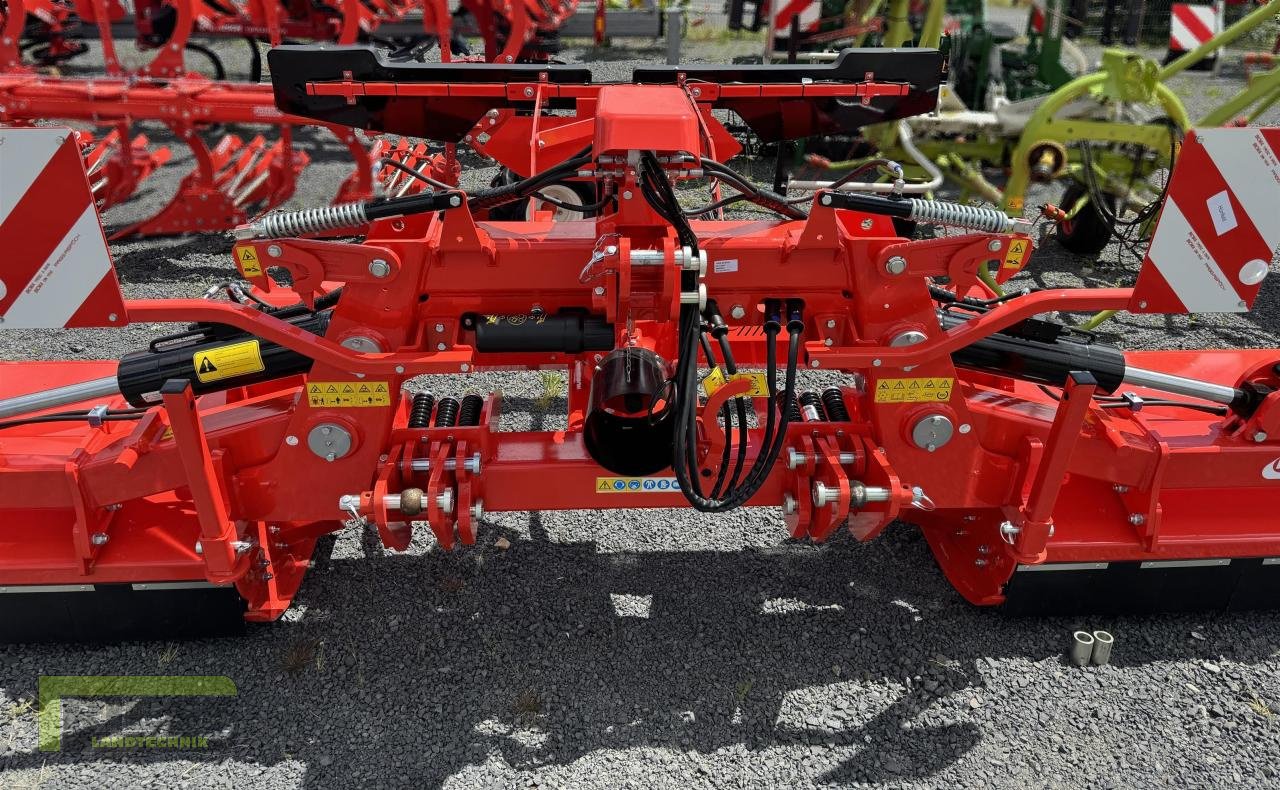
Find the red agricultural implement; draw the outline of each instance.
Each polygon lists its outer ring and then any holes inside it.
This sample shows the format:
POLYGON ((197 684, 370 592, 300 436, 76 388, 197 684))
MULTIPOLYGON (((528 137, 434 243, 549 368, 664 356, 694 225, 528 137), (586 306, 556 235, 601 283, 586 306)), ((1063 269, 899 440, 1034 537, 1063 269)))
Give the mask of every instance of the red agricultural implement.
POLYGON ((282 112, 456 144, 487 120, 557 108, 557 127, 533 129, 524 143, 533 174, 472 193, 422 182, 404 193, 337 208, 269 214, 237 230, 234 300, 122 300, 73 141, 53 129, 4 130, 0 152, 8 185, 1 204, 0 328, 123 327, 132 323, 180 323, 180 330, 116 361, 0 363, 0 605, 7 639, 202 633, 280 617, 301 585, 316 540, 352 519, 373 525, 387 548, 405 550, 416 529, 429 529, 443 551, 473 544, 485 512, 570 509, 778 507, 789 535, 823 542, 839 527, 869 541, 897 518, 920 526, 948 580, 973 604, 1052 609, 1268 606, 1280 588, 1280 350, 1127 352, 1035 316, 1055 311, 1247 311, 1280 241, 1273 214, 1280 181, 1278 130, 1214 129, 1188 135, 1145 266, 1135 288, 1047 290, 993 297, 978 272, 1022 267, 1032 244, 1021 225, 996 211, 927 200, 824 190, 804 207, 757 187, 716 160, 720 110, 733 110, 764 140, 820 134, 847 112, 894 118, 932 106, 944 65, 934 51, 852 51, 832 66, 649 68, 635 71, 632 84, 594 84, 584 69, 517 65, 480 68, 385 64, 366 51, 284 48, 269 55, 282 112), (557 431, 503 431, 501 394, 409 391, 406 381, 424 375, 555 368, 567 372, 567 428, 557 431), (481 220, 567 179, 593 184, 598 206, 590 219, 481 220), (715 219, 716 206, 685 207, 689 183, 717 181, 780 218, 715 219), (916 242, 898 237, 893 219, 940 222, 972 232, 916 242), (806 391, 802 370, 841 371, 842 386, 806 391), (303 239, 298 235, 369 226, 358 242, 303 239), (269 276, 276 266, 290 273, 288 288, 269 276))
POLYGON ((184 59, 193 50, 209 63, 212 78, 224 79, 227 75, 220 55, 205 44, 216 39, 243 38, 250 44, 249 81, 258 83, 262 74, 259 42, 271 46, 303 40, 346 45, 372 41, 395 49, 408 59, 439 42, 444 60, 467 53, 462 33, 478 32, 483 42, 483 59, 489 62, 545 61, 558 50, 558 29, 576 12, 577 0, 461 0, 459 13, 473 21, 457 25, 446 0, 335 0, 331 3, 218 0, 116 0, 10 0, 0 56, 0 66, 9 71, 23 64, 22 53, 29 53, 28 66, 51 66, 87 53, 86 39, 100 39, 105 73, 110 76, 139 75, 170 78, 189 72, 184 59), (130 69, 121 63, 118 44, 127 39, 138 51, 152 53, 147 63, 130 69))
MULTIPOLYGON (((391 0, 341 0, 333 6, 308 3, 228 3, 212 0, 136 0, 130 10, 114 0, 8 0, 0 24, 0 124, 19 126, 54 120, 107 126, 102 140, 93 144, 93 132, 77 132, 84 143, 84 162, 101 210, 126 202, 150 173, 172 157, 168 147, 148 148, 147 137, 131 132, 134 122, 162 123, 192 151, 193 167, 168 203, 155 214, 113 231, 113 237, 165 235, 227 230, 288 200, 309 157, 294 147, 293 128, 311 121, 285 116, 276 109, 269 86, 257 84, 262 72, 259 41, 273 45, 299 38, 347 43, 375 38, 380 25, 390 31, 400 58, 416 57, 420 48, 439 40, 444 60, 453 58, 451 18, 444 0, 402 4, 391 0), (219 56, 193 39, 244 36, 251 46, 249 83, 228 82, 219 56), (85 53, 84 35, 99 38, 107 77, 89 78, 42 74, 38 69, 85 53), (138 49, 152 54, 146 64, 128 69, 121 62, 115 37, 129 31, 138 49), (204 132, 229 123, 272 127, 248 138, 224 133, 213 143, 204 132), (186 57, 193 49, 212 59, 213 74, 199 74, 188 69, 186 57)), ((576 9, 576 0, 558 0, 552 3, 469 0, 462 5, 475 17, 490 60, 511 63, 518 59, 546 60, 557 29, 576 9)), ((354 172, 338 192, 336 202, 368 199, 373 195, 372 169, 385 167, 348 128, 331 128, 353 157, 354 172)), ((456 175, 456 163, 436 151, 428 175, 456 175)))

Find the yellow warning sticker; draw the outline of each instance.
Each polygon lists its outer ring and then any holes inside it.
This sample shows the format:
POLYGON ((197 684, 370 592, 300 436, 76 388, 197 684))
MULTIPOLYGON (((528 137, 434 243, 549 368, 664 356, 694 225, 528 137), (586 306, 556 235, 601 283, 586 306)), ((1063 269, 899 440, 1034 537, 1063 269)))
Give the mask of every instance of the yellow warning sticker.
POLYGON ((340 381, 336 382, 309 382, 307 386, 308 400, 311 407, 349 408, 370 407, 383 407, 391 405, 390 390, 387 382, 368 381, 340 381))
POLYGON ((761 372, 747 372, 739 373, 726 377, 721 368, 717 367, 703 380, 703 389, 709 397, 731 381, 742 380, 750 382, 752 388, 744 395, 760 397, 768 397, 767 375, 761 372))
POLYGON ((251 340, 197 352, 193 356, 193 363, 198 381, 206 383, 265 371, 259 340, 251 340))
POLYGON ((1030 252, 1031 244, 1029 240, 1023 239, 1015 239, 1010 242, 1008 250, 1003 263, 1003 267, 1007 269, 1015 269, 1020 270, 1025 264, 1030 252))
POLYGON ((1021 197, 1010 197, 1007 202, 1007 211, 1021 212, 1024 207, 1024 199, 1021 197))
POLYGON ((879 380, 876 385, 875 403, 907 403, 949 401, 955 379, 948 377, 933 377, 931 378, 892 378, 879 380))
POLYGON ((597 477, 595 488, 596 494, 633 493, 663 493, 676 492, 680 490, 677 478, 673 477, 597 477))
POLYGON ((249 277, 262 276, 263 272, 255 248, 251 246, 237 246, 233 248, 233 252, 237 266, 244 277, 249 277))

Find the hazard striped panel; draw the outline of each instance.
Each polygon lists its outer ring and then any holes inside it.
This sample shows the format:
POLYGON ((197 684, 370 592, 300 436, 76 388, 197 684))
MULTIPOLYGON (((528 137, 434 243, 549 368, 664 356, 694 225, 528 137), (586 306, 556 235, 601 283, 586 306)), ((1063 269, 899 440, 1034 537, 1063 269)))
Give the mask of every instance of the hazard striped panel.
POLYGON ((114 326, 126 324, 122 296, 74 135, 65 128, 0 128, 0 251, 0 328, 44 328, 114 326))
POLYGON ((1170 48, 1172 52, 1184 52, 1192 50, 1206 42, 1221 30, 1221 19, 1220 10, 1216 5, 1196 5, 1176 3, 1171 6, 1170 48))
POLYGON ((1175 164, 1166 199, 1129 307, 1132 312, 1163 313, 1198 312, 1244 312, 1249 309, 1280 251, 1280 128, 1218 128, 1190 131, 1175 164))
POLYGON ((818 30, 821 14, 821 2, 817 0, 776 0, 778 10, 773 17, 773 28, 781 38, 789 36, 793 18, 799 17, 799 28, 801 32, 814 32, 818 30))

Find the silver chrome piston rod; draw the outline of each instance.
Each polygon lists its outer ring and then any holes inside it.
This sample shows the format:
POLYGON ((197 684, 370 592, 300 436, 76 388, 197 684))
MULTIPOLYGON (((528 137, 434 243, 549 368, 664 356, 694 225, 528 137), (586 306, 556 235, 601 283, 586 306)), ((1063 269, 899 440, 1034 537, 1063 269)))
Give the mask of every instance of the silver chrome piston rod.
POLYGON ((0 418, 14 417, 73 403, 120 394, 119 385, 115 375, 52 389, 0 400, 0 418))
POLYGON ((1236 402, 1243 395, 1240 391, 1232 387, 1134 367, 1126 366, 1123 379, 1124 383, 1169 393, 1198 398, 1229 406, 1236 402))

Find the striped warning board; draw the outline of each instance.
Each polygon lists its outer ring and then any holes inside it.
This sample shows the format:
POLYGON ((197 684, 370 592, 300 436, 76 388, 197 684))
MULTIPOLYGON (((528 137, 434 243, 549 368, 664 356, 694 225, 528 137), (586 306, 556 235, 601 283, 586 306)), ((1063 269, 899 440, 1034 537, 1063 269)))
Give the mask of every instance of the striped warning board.
POLYGON ((1176 161, 1165 202, 1128 309, 1135 312, 1247 312, 1280 251, 1280 228, 1276 208, 1280 203, 1280 129, 1256 128, 1213 128, 1189 132, 1176 161))
POLYGON ((121 325, 125 323, 122 296, 74 135, 65 128, 0 128, 0 251, 0 328, 49 328, 121 325))
POLYGON ((780 0, 777 4, 777 10, 773 17, 772 23, 773 29, 778 37, 785 38, 789 37, 794 19, 798 18, 800 32, 816 32, 820 23, 822 4, 817 0, 780 0))
POLYGON ((1222 6, 1219 2, 1211 5, 1198 5, 1175 3, 1171 5, 1171 19, 1169 49, 1171 54, 1177 54, 1193 50, 1208 41, 1222 30, 1222 6))

